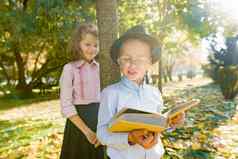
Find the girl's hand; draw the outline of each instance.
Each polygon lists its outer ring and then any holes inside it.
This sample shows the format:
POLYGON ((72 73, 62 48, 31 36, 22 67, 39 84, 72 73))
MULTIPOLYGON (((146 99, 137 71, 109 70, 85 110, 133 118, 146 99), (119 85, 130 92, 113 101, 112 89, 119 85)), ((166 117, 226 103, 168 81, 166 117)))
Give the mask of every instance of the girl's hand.
POLYGON ((84 122, 80 117, 79 115, 74 115, 69 118, 71 121, 72 122, 79 128, 79 130, 83 132, 83 133, 86 137, 89 142, 89 143, 94 144, 95 148, 100 145, 100 143, 97 138, 96 135, 96 133, 91 130, 84 122))
POLYGON ((170 119, 169 124, 171 127, 176 127, 181 125, 184 124, 185 118, 185 113, 183 112, 181 113, 180 113, 174 117, 170 119))
POLYGON ((96 147, 98 147, 100 144, 99 140, 98 140, 95 132, 94 132, 90 129, 88 129, 88 130, 85 135, 86 135, 87 138, 89 142, 95 146, 96 147))

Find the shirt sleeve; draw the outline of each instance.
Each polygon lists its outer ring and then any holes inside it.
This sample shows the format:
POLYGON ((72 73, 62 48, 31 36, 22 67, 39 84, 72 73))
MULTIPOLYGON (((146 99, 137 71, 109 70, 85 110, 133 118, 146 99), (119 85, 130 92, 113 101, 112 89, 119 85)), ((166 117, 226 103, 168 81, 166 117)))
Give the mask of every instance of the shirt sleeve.
POLYGON ((158 101, 157 112, 161 113, 164 108, 164 104, 163 100, 162 95, 159 89, 154 90, 156 91, 156 94, 157 98, 155 98, 159 100, 158 101))
POLYGON ((60 78, 60 98, 61 112, 64 117, 68 118, 72 116, 77 114, 76 108, 75 107, 73 103, 73 75, 72 66, 70 64, 66 64, 63 69, 63 71, 60 78))
POLYGON ((97 135, 98 138, 102 144, 108 146, 113 147, 117 149, 124 149, 129 147, 130 146, 128 143, 128 133, 112 133, 108 131, 108 127, 109 123, 112 118, 116 113, 116 103, 117 99, 115 90, 113 91, 107 90, 103 90, 101 94, 101 98, 99 112, 98 116, 97 135))

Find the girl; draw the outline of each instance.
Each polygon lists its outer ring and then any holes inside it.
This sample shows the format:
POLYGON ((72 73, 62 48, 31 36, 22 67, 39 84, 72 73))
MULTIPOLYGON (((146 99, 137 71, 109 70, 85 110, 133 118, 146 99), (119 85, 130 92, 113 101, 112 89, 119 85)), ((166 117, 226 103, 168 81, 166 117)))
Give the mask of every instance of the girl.
MULTIPOLYGON (((102 91, 99 111, 97 131, 98 138, 100 142, 108 147, 107 152, 108 156, 112 159, 130 159, 134 158, 139 159, 158 159, 162 157, 164 150, 158 134, 154 132, 149 132, 145 130, 135 130, 128 133, 112 133, 107 130, 109 122, 113 116, 125 106, 141 110, 143 111, 158 112, 162 109, 163 103, 159 90, 149 85, 145 84, 144 77, 146 73, 153 63, 158 62, 160 49, 156 48, 158 45, 157 41, 152 37, 145 33, 143 27, 137 26, 128 31, 120 38, 114 42, 111 51, 111 56, 114 62, 119 64, 121 73, 123 74, 121 81, 106 88, 102 91)), ((184 117, 182 113, 173 124, 178 124, 184 121, 184 117)))
POLYGON ((100 144, 96 136, 97 117, 99 102, 100 85, 99 72, 99 65, 94 59, 98 52, 97 30, 95 26, 91 24, 83 24, 77 28, 73 34, 70 44, 70 50, 72 54, 72 61, 64 66, 62 74, 60 80, 60 95, 61 111, 63 116, 67 118, 64 134, 63 143, 60 158, 63 159, 103 159, 103 151, 102 146, 95 148, 100 144))

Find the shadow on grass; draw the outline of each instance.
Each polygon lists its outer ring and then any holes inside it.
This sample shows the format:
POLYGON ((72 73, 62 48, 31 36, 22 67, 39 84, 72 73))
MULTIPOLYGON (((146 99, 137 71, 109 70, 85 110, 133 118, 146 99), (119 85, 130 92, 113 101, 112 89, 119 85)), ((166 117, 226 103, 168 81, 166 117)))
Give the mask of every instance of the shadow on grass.
POLYGON ((4 96, 0 97, 0 112, 6 110, 12 109, 13 108, 25 106, 29 105, 33 103, 36 103, 46 101, 57 99, 59 98, 58 92, 51 92, 43 95, 36 93, 32 94, 26 98, 21 98, 17 96, 13 95, 4 96))

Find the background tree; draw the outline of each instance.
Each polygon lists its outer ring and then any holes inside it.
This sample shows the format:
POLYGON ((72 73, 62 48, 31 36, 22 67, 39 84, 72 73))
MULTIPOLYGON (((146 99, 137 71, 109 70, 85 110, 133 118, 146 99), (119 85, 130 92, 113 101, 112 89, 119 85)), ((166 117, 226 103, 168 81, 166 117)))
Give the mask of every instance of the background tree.
MULTIPOLYGON (((132 0, 106 1, 85 0, 79 1, 50 0, 36 0, 26 1, 18 0, 14 1, 8 0, 3 0, 0 6, 0 30, 2 34, 0 36, 0 59, 3 59, 0 63, 0 79, 5 88, 13 88, 23 92, 31 92, 32 88, 38 87, 43 81, 56 81, 51 84, 56 84, 63 65, 68 61, 69 57, 66 56, 68 39, 72 30, 78 23, 86 21, 96 21, 96 11, 99 29, 100 47, 100 58, 102 79, 102 88, 119 78, 119 72, 115 72, 115 66, 112 62, 109 55, 109 48, 116 37, 124 32, 129 28, 137 24, 143 24, 149 33, 157 37, 161 43, 162 51, 164 55, 160 63, 156 65, 158 71, 156 77, 162 78, 162 70, 167 72, 163 75, 168 75, 172 78, 171 71, 175 59, 179 57, 184 52, 183 41, 179 44, 167 39, 173 39, 174 34, 181 32, 185 35, 185 41, 197 45, 203 37, 214 31, 214 26, 217 27, 215 19, 219 16, 209 16, 210 5, 200 0, 183 0, 179 1, 169 0, 159 0, 148 1, 140 0, 136 1, 132 0), (168 69, 163 69, 163 66, 168 69)), ((159 86, 162 86, 162 80, 159 80, 159 86)))
POLYGON ((215 36, 211 39, 210 40, 210 46, 211 50, 213 53, 209 56, 209 60, 210 64, 205 67, 205 70, 208 75, 209 76, 217 83, 219 84, 222 92, 225 99, 229 100, 230 99, 234 99, 235 97, 238 93, 238 35, 234 37, 227 37, 225 40, 224 46, 216 40, 216 36, 215 36))
POLYGON ((119 6, 119 26, 120 34, 126 30, 130 27, 137 24, 142 24, 146 27, 147 31, 157 37, 161 44, 162 52, 162 58, 157 65, 158 69, 157 73, 154 77, 159 78, 158 87, 162 90, 162 76, 167 74, 165 70, 163 66, 171 69, 171 65, 167 65, 170 63, 173 64, 175 59, 181 55, 186 49, 182 43, 189 42, 195 46, 198 45, 201 39, 210 34, 208 33, 214 32, 214 24, 209 20, 208 7, 207 3, 203 1, 197 0, 192 0, 188 1, 184 0, 179 1, 169 0, 161 0, 145 1, 141 0, 137 1, 129 0, 121 0, 118 2, 119 6), (174 34, 179 32, 183 32, 183 38, 179 40, 180 36, 177 40, 180 41, 180 45, 176 42, 171 46, 171 40, 167 40, 173 38, 174 34), (165 72, 163 75, 162 72, 165 72))
POLYGON ((67 43, 72 30, 77 24, 88 19, 95 20, 95 9, 93 9, 92 1, 88 1, 84 3, 75 1, 67 2, 63 0, 44 0, 20 1, 2 0, 0 7, 0 19, 1 17, 0 28, 1 33, 0 42, 0 58, 1 78, 7 88, 15 88, 21 94, 27 94, 31 93, 32 89, 40 86, 38 85, 50 78, 52 79, 50 84, 57 84, 57 83, 62 66, 70 59, 67 55, 67 43))
POLYGON ((102 88, 114 82, 120 78, 120 75, 119 70, 116 65, 112 62, 110 55, 110 48, 113 42, 117 37, 118 30, 117 13, 117 1, 115 0, 97 0, 96 2, 98 26, 99 30, 100 51, 99 58, 100 56, 100 60, 101 66, 100 64, 101 80, 101 84, 102 88))

